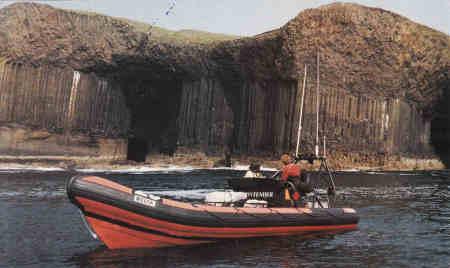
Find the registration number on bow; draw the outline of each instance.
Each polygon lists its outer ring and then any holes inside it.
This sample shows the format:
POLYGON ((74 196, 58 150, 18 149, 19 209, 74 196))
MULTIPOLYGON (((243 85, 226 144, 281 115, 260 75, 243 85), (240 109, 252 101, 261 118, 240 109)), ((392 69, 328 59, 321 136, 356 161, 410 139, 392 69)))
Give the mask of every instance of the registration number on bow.
POLYGON ((156 201, 142 196, 140 195, 134 195, 134 201, 141 204, 152 207, 155 207, 156 205, 156 201))

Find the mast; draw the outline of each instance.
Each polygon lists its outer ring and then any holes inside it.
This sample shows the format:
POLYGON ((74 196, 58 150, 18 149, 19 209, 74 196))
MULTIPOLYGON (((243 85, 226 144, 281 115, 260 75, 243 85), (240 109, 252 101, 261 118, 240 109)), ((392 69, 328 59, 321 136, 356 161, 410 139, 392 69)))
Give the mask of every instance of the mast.
POLYGON ((320 82, 319 65, 319 53, 317 53, 317 65, 316 63, 317 71, 316 69, 317 79, 316 98, 316 133, 315 152, 315 156, 318 157, 319 155, 319 109, 320 103, 319 99, 320 97, 319 86, 320 82))
POLYGON ((296 157, 298 157, 299 153, 299 147, 301 138, 302 122, 303 107, 304 103, 305 90, 306 84, 307 70, 307 66, 305 63, 304 72, 303 83, 302 90, 301 101, 300 110, 299 121, 297 137, 296 152, 296 157))

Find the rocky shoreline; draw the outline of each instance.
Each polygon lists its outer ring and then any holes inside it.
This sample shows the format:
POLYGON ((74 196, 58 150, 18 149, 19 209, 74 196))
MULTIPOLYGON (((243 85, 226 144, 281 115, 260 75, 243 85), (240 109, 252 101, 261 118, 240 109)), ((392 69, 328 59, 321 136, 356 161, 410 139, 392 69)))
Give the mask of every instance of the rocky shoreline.
MULTIPOLYGON (((44 170, 53 171, 118 172, 134 172, 182 170, 222 168, 226 168, 221 163, 221 157, 207 156, 202 153, 193 153, 195 154, 170 156, 164 155, 152 155, 145 163, 138 163, 133 161, 104 159, 100 158, 84 157, 54 156, 0 156, 0 170, 44 170)), ((441 161, 435 158, 412 158, 402 157, 379 159, 371 159, 366 162, 359 161, 360 158, 354 158, 349 156, 337 158, 329 157, 330 166, 337 171, 411 171, 444 170, 445 166, 441 161)), ((263 170, 270 171, 279 169, 281 165, 277 158, 271 157, 240 156, 238 157, 232 157, 232 164, 231 169, 240 170, 246 170, 251 161, 261 163, 263 170)), ((301 163, 303 169, 310 170, 319 168, 318 164, 310 165, 306 163, 301 163)))

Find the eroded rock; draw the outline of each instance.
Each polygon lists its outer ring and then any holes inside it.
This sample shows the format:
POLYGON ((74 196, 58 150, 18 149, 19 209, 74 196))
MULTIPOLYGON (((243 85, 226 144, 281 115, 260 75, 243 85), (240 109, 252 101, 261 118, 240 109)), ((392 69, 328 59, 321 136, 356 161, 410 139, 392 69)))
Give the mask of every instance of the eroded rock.
MULTIPOLYGON (((311 150, 314 144, 316 56, 320 58, 321 115, 320 136, 327 135, 329 151, 338 155, 359 153, 361 159, 397 155, 433 155, 432 141, 443 160, 448 159, 449 148, 449 118, 447 93, 450 82, 450 40, 449 36, 387 11, 353 4, 334 4, 304 11, 281 28, 252 37, 236 38, 192 32, 164 32, 161 28, 149 31, 149 26, 101 15, 56 9, 48 5, 19 3, 0 9, 0 124, 18 123, 52 133, 68 135, 84 135, 97 142, 104 138, 128 141, 128 159, 143 160, 148 153, 160 152, 172 154, 179 148, 186 147, 210 154, 222 155, 223 150, 231 150, 236 154, 271 155, 294 150, 300 99, 299 87, 305 63, 309 66, 304 125, 303 150, 311 150), (133 155, 134 147, 143 148, 138 155, 133 155)), ((108 154, 109 150, 100 150, 102 154, 108 154)))

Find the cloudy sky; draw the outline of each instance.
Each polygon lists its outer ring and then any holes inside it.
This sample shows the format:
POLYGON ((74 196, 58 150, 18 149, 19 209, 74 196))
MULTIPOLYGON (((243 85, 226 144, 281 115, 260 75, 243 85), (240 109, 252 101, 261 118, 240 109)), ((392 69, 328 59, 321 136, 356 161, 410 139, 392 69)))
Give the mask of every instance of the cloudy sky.
MULTIPOLYGON (((281 26, 304 9, 317 7, 335 1, 321 0, 201 0, 62 0, 56 1, 42 0, 34 2, 44 2, 58 7, 94 11, 100 13, 142 21, 173 30, 186 29, 192 29, 246 36, 261 33, 281 26)), ((354 2, 369 6, 380 7, 398 13, 415 21, 446 33, 450 35, 450 0, 351 0, 345 2, 354 2)), ((0 0, 0 8, 15 1, 0 0)))

